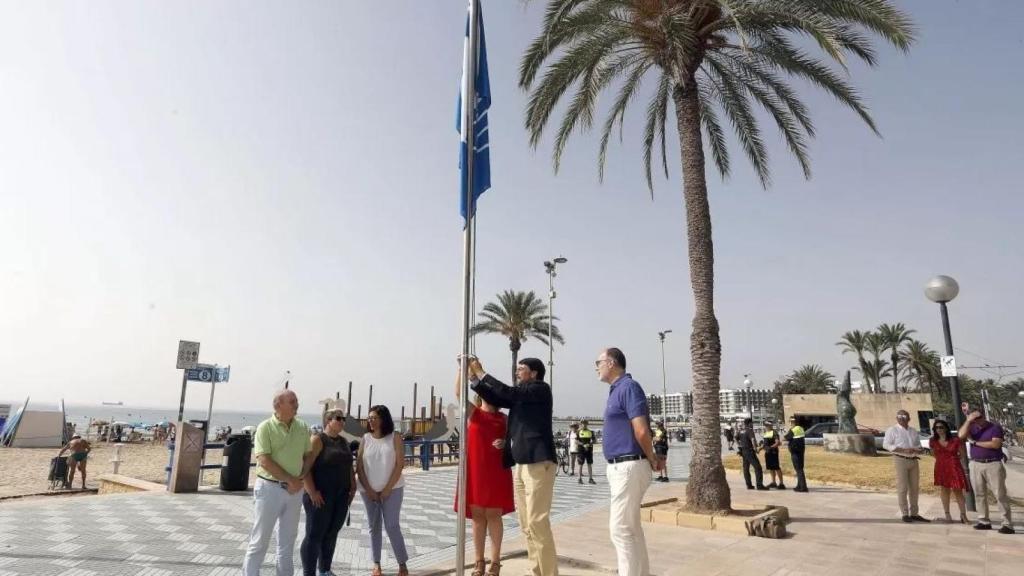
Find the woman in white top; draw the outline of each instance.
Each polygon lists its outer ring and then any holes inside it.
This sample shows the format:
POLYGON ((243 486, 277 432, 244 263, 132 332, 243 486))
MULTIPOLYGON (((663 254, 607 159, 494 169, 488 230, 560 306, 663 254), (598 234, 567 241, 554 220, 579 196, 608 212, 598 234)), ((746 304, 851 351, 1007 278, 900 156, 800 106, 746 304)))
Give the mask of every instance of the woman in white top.
POLYGON ((369 432, 364 435, 358 451, 357 466, 358 485, 365 506, 370 532, 374 565, 372 576, 381 576, 382 526, 387 533, 395 557, 399 565, 399 576, 408 576, 407 562, 408 555, 400 526, 400 514, 404 489, 402 470, 404 462, 404 448, 401 436, 395 433, 393 420, 387 406, 377 405, 370 408, 367 418, 369 432))

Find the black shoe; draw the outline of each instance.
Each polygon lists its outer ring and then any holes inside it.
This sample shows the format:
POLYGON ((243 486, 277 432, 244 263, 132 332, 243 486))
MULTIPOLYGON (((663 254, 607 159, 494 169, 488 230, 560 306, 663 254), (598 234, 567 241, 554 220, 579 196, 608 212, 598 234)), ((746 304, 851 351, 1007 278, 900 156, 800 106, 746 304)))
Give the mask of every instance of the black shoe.
POLYGON ((579 479, 578 477, 578 483, 582 485, 583 484, 583 480, 581 476, 579 479))
POLYGON ((588 482, 588 483, 592 485, 596 485, 596 483, 593 478, 590 478, 588 482))
POLYGON ((902 516, 902 521, 906 523, 910 523, 913 522, 912 518, 909 516, 906 515, 902 516))
POLYGON ((911 520, 918 522, 928 523, 932 522, 929 520, 917 514, 910 516, 911 520))
POLYGON ((787 488, 784 484, 779 484, 777 487, 777 489, 784 490, 788 489, 787 488))
POLYGON ((972 527, 976 530, 991 530, 991 524, 984 523, 978 522, 972 527))
POLYGON ((774 489, 778 488, 778 485, 774 482, 773 482, 768 485, 767 486, 768 489, 774 489))
POLYGON ((796 492, 805 493, 809 491, 808 488, 804 487, 803 488, 799 487, 795 488, 794 487, 794 492, 796 492))
POLYGON ((999 533, 1004 534, 1014 534, 1015 532, 1014 528, 1010 526, 1005 526, 1004 524, 998 531, 999 533))
POLYGON ((769 490, 769 487, 762 485, 761 486, 757 486, 757 488, 756 489, 760 491, 765 491, 769 490))
POLYGON ((748 485, 745 487, 749 490, 753 490, 756 488, 752 485, 748 485))

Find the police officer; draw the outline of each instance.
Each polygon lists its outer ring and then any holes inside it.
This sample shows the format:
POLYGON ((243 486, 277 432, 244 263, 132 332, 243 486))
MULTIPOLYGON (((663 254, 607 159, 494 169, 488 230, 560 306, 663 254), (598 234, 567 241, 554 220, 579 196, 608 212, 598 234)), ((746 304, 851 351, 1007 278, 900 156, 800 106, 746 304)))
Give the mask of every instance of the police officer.
POLYGON ((804 471, 805 431, 803 427, 799 425, 795 417, 790 417, 790 427, 784 437, 787 440, 792 462, 797 478, 797 484, 793 491, 797 492, 808 492, 804 471))
POLYGON ((593 451, 595 438, 593 430, 588 429, 588 420, 582 420, 580 424, 580 428, 577 434, 578 450, 579 477, 578 483, 583 485, 583 464, 586 463, 589 477, 589 484, 596 484, 593 478, 592 470, 593 462, 593 451))

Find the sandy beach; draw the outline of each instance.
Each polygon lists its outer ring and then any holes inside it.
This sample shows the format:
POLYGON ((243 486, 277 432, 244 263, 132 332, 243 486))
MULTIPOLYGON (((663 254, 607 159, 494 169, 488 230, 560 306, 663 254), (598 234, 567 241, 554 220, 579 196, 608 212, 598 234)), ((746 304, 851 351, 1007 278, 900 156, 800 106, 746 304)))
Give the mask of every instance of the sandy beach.
MULTIPOLYGON (((59 448, 0 448, 0 499, 46 492, 49 484, 47 478, 51 459, 58 454, 59 448)), ((137 443, 133 444, 122 444, 119 473, 136 478, 164 484, 166 476, 164 469, 168 461, 168 449, 161 443, 137 443)), ((110 461, 114 455, 114 444, 94 443, 89 457, 87 471, 87 488, 98 488, 97 477, 101 474, 113 472, 113 465, 110 461)), ((219 482, 219 470, 204 472, 204 484, 215 484, 219 482)), ((220 450, 209 450, 208 455, 212 462, 220 462, 221 455, 220 450)), ((76 473, 75 486, 80 487, 80 479, 76 473)))

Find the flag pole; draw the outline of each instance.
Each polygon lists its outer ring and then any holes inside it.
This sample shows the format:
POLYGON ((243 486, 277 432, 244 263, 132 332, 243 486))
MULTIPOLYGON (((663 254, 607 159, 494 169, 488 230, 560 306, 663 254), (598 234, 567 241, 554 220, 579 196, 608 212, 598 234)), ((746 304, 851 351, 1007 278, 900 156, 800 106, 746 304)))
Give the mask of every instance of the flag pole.
POLYGON ((478 61, 478 0, 469 0, 468 17, 468 31, 463 68, 462 128, 463 138, 466 144, 465 169, 461 175, 465 180, 463 184, 464 196, 463 203, 466 209, 466 217, 464 229, 463 262, 464 271, 463 288, 461 379, 460 385, 461 389, 459 436, 458 500, 457 521, 456 560, 455 575, 460 576, 464 575, 466 535, 466 488, 467 404, 468 396, 471 310, 473 291, 473 235, 475 214, 473 176, 475 150, 476 90, 475 84, 478 61))

